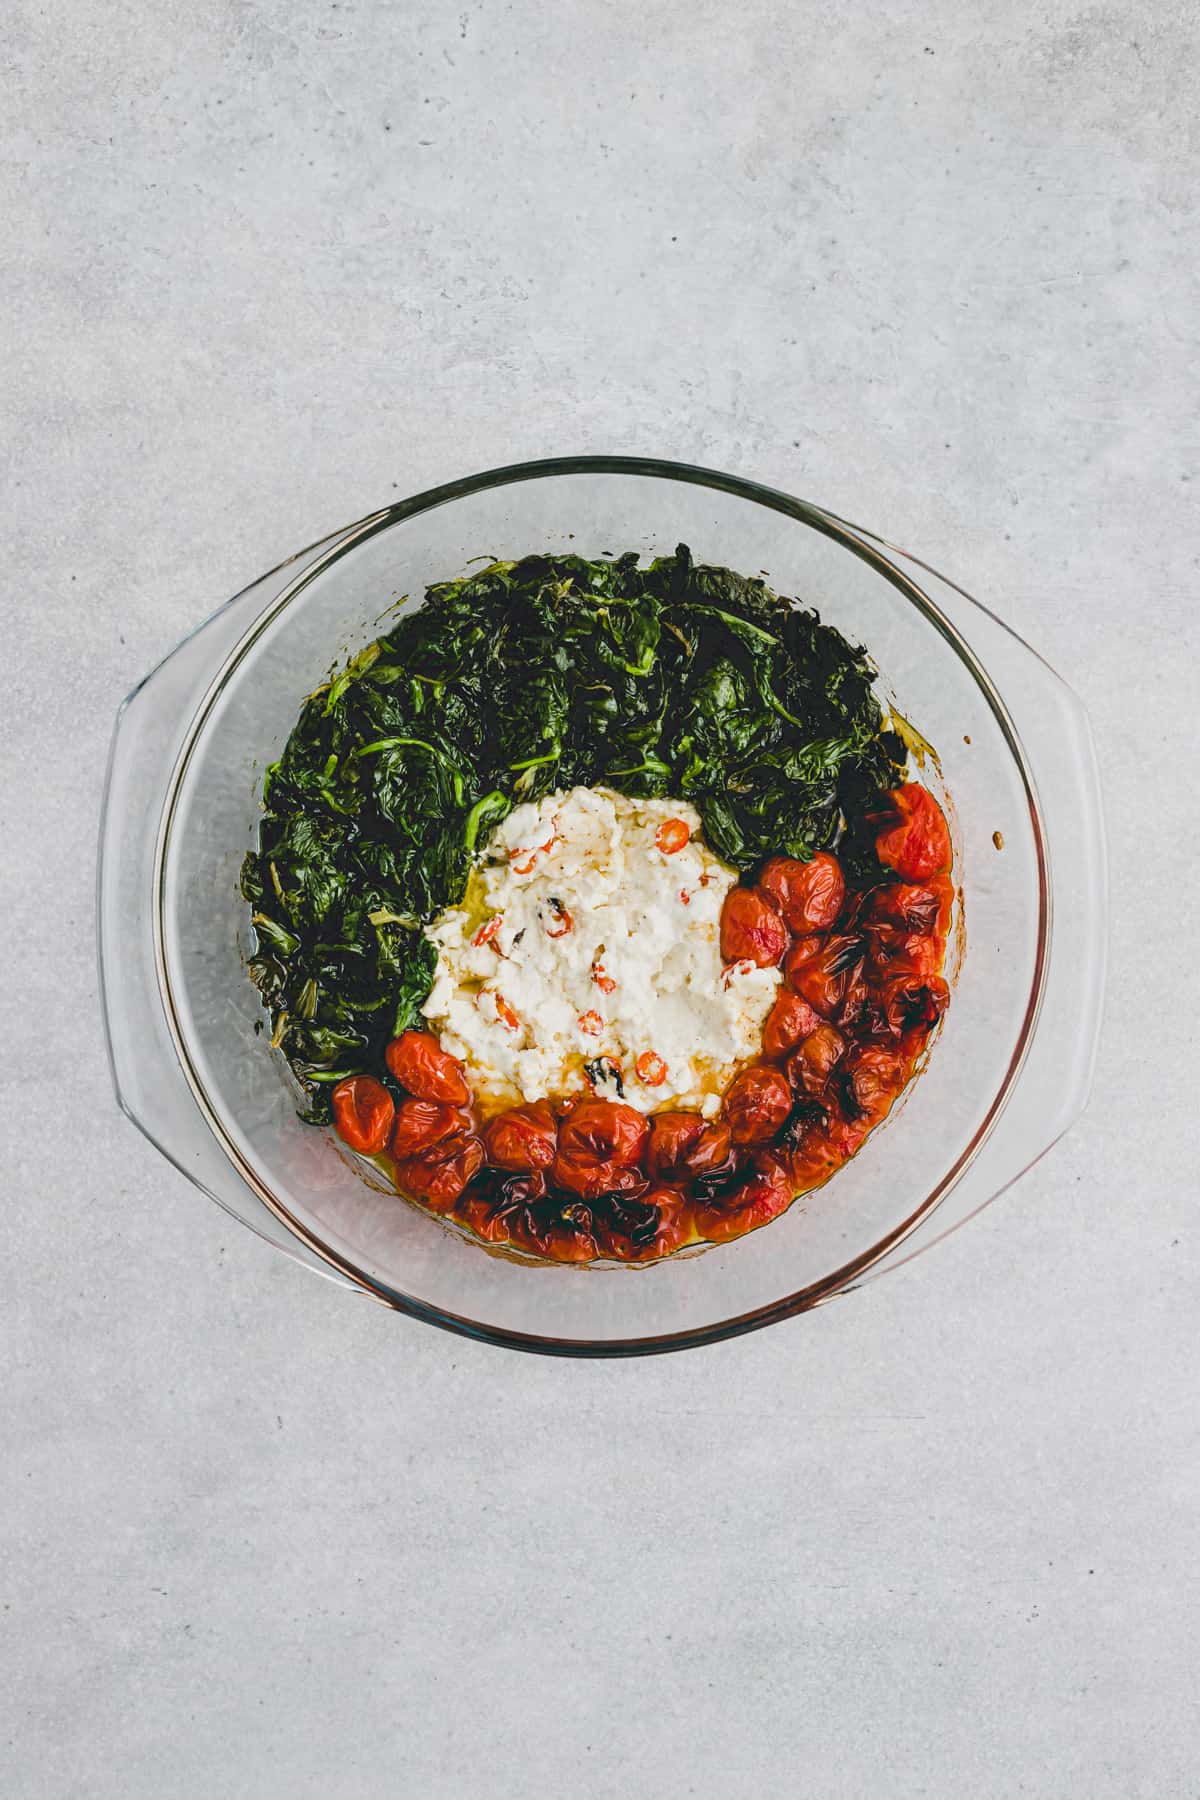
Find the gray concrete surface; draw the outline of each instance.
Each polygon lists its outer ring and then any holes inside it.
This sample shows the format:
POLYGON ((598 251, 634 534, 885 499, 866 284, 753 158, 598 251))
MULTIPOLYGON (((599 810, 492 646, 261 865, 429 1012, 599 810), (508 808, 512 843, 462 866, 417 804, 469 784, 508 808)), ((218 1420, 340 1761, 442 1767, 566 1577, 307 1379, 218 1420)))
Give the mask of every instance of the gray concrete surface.
POLYGON ((2 1162, 6 1260, 0 1792, 27 1797, 512 1797, 1193 1796, 1197 1794, 1197 1049, 1193 890, 1197 533, 1196 9, 1179 4, 638 4, 234 0, 41 7, 17 0, 3 17, 4 433, 2 1162), (1052 1156, 990 1214, 908 1270, 811 1318, 709 1351, 629 1365, 549 1363, 469 1346, 343 1298, 223 1221, 114 1114, 102 1052, 92 948, 93 849, 105 744, 121 694, 215 603, 295 547, 398 493, 505 459, 583 447, 678 454, 767 478, 886 530, 991 600, 1086 696, 1100 735, 1115 867, 1112 991, 1094 1105, 1052 1156))

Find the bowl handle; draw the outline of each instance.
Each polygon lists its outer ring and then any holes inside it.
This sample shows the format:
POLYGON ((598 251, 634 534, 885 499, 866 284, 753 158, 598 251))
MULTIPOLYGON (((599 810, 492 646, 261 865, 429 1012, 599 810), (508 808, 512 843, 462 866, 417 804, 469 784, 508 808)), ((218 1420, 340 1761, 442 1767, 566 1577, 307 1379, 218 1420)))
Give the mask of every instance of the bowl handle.
POLYGON ((891 555, 919 570, 916 579, 960 630, 1001 691, 1028 756, 1045 822, 1052 905, 1047 972, 1040 1014, 1023 1070, 988 1140, 940 1205, 868 1272, 867 1280, 893 1269, 939 1241, 1001 1194, 1055 1144, 1084 1110, 1090 1091, 1101 1025, 1107 948, 1107 853, 1098 768, 1089 721, 1081 700, 1042 658, 1000 619, 948 580, 893 545, 882 545, 891 555))
POLYGON ((243 632, 317 556, 323 554, 345 534, 339 532, 297 555, 235 596, 186 639, 126 699, 119 710, 112 739, 102 812, 98 868, 97 915, 100 988, 110 1066, 117 1100, 125 1114, 176 1168, 227 1212, 303 1264, 357 1292, 362 1292, 309 1252, 239 1176, 210 1131, 186 1081, 170 1036, 160 995, 152 931, 155 850, 166 780, 209 682, 243 632))

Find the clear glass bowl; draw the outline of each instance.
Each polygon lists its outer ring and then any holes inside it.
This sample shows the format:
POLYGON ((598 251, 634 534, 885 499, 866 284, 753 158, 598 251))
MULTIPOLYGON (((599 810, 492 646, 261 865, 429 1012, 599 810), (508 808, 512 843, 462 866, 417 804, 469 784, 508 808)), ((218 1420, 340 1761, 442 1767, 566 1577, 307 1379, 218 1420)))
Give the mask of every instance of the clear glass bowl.
POLYGON ((303 1262, 402 1312, 497 1343, 556 1354, 636 1354, 708 1342, 797 1314, 905 1260, 980 1209, 1054 1142, 1085 1102, 1099 1024, 1105 939, 1104 841, 1094 756, 1082 704, 1042 660, 981 605, 906 553, 808 503, 720 473, 645 459, 585 457, 521 465, 479 475, 393 505, 314 545, 231 600, 135 689, 118 714, 104 807, 99 896, 102 989, 116 1092, 127 1115, 185 1174, 233 1215, 303 1262), (281 750, 303 699, 339 661, 377 636, 384 610, 478 559, 545 551, 668 553, 684 540, 696 559, 764 575, 872 652, 885 694, 937 750, 922 772, 948 804, 961 898, 952 969, 954 998, 924 1071, 856 1159, 776 1222, 730 1244, 680 1255, 646 1268, 532 1265, 492 1252, 364 1180, 331 1135, 301 1125, 288 1068, 255 1029, 262 1010, 244 967, 251 939, 237 874, 259 819, 262 770, 281 750))

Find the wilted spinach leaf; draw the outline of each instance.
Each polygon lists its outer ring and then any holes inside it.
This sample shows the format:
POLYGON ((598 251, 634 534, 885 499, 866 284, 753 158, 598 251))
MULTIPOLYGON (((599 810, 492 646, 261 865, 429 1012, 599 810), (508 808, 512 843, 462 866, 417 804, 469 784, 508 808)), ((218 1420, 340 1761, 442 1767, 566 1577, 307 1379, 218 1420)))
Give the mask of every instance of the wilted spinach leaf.
POLYGON ((309 1118, 326 1119, 330 1086, 345 1073, 379 1067, 386 1040, 419 1018, 436 962, 421 925, 461 897, 473 859, 510 806, 574 784, 609 785, 631 795, 680 795, 697 806, 711 847, 744 873, 779 851, 805 858, 836 840, 853 877, 869 873, 874 859, 868 813, 905 766, 905 745, 884 728, 868 657, 809 611, 730 569, 695 565, 684 547, 641 568, 634 552, 604 561, 542 556, 499 562, 429 589, 424 606, 402 618, 306 702, 279 761, 267 773, 258 848, 246 857, 241 880, 259 942, 250 970, 272 1014, 274 1037, 310 1091, 309 1118))

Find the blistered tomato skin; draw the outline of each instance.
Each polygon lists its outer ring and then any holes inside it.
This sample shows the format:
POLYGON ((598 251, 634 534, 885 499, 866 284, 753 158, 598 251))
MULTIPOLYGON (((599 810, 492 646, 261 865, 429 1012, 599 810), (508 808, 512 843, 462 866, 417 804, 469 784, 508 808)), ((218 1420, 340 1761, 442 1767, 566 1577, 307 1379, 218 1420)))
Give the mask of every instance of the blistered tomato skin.
POLYGON ((591 1209, 585 1203, 568 1200, 564 1203, 548 1198, 543 1202, 536 1202, 523 1210, 514 1222, 512 1240, 515 1244, 545 1259, 566 1263, 586 1263, 597 1259, 599 1249, 594 1232, 591 1209))
POLYGON ((596 1222, 596 1238, 601 1255, 620 1261, 636 1262, 654 1260, 671 1254, 688 1240, 691 1230, 690 1210, 681 1192, 674 1188, 659 1186, 650 1189, 637 1199, 620 1202, 610 1210, 606 1220, 596 1222))
POLYGON ((937 801, 921 783, 907 783, 889 793, 888 799, 894 817, 877 835, 875 847, 880 862, 893 869, 907 882, 922 882, 950 868, 951 848, 948 826, 937 801))
POLYGON ((698 1112, 668 1111, 651 1117, 647 1162, 652 1175, 663 1181, 684 1181, 723 1166, 729 1158, 731 1143, 730 1127, 722 1120, 706 1121, 698 1112))
POLYGON ((465 1116, 455 1107, 432 1101, 409 1098, 401 1101, 395 1110, 395 1119, 390 1138, 390 1150, 393 1157, 401 1160, 421 1152, 464 1128, 465 1116))
POLYGON ((891 882, 873 891, 868 900, 865 917, 871 922, 895 928, 905 933, 926 934, 936 932, 944 937, 949 929, 953 899, 953 884, 946 876, 934 876, 926 883, 891 882))
POLYGON ((711 1242, 718 1243, 729 1241, 774 1219, 786 1210, 791 1201, 790 1189, 777 1174, 755 1172, 729 1201, 696 1207, 696 1226, 701 1235, 711 1242))
POLYGON ((555 1183, 589 1200, 611 1192, 632 1192, 649 1184, 638 1166, 649 1134, 648 1122, 642 1114, 622 1103, 598 1099, 582 1101, 560 1122, 553 1173, 555 1183))
POLYGON ((788 1077, 793 1087, 810 1095, 816 1096, 824 1093, 834 1069, 845 1053, 846 1042, 842 1034, 831 1025, 822 1024, 802 1043, 789 1060, 787 1067, 788 1077))
POLYGON ((786 1078, 778 1069, 757 1065, 746 1070, 733 1081, 726 1093, 723 1105, 733 1143, 740 1146, 766 1142, 782 1127, 792 1110, 792 1093, 786 1078))
POLYGON ((396 1080, 415 1097, 456 1106, 465 1105, 471 1100, 470 1090, 461 1063, 447 1053, 431 1033, 407 1030, 387 1045, 385 1057, 388 1068, 396 1080))
POLYGON ((755 889, 735 885, 727 894, 722 911, 720 931, 720 953, 726 962, 748 961, 759 967, 771 967, 779 963, 788 945, 788 929, 770 898, 755 889))
POLYGON ((443 1140, 422 1154, 396 1162, 396 1177, 401 1187, 434 1211, 445 1212, 452 1210, 467 1185, 484 1165, 483 1144, 473 1135, 463 1134, 443 1140))
POLYGON ((782 988, 764 1024, 763 1039, 764 1052, 770 1057, 783 1057, 791 1051, 820 1024, 820 1018, 814 1008, 797 994, 782 988))
POLYGON ((773 857, 764 865, 758 884, 774 901, 791 931, 797 934, 829 930, 837 919, 844 901, 846 889, 841 867, 834 855, 822 851, 807 863, 787 857, 773 857))
POLYGON ((866 944, 860 936, 842 935, 827 938, 815 953, 794 964, 789 958, 788 975, 790 986, 824 1018, 832 1018, 839 1012, 860 971, 866 952, 866 944))
POLYGON ((893 1051, 872 1046, 855 1046, 845 1059, 841 1073, 852 1119, 868 1119, 875 1123, 885 1115, 904 1080, 904 1070, 901 1058, 893 1051))
POLYGON ((484 1131, 484 1144, 488 1162, 497 1168, 520 1173, 549 1168, 556 1155, 556 1122, 548 1102, 540 1101, 515 1108, 492 1119, 484 1131))
POLYGON ((365 1155, 378 1154, 387 1149, 395 1113, 395 1103, 385 1087, 370 1075, 357 1075, 340 1082, 334 1087, 331 1098, 335 1127, 340 1137, 353 1150, 365 1155))

